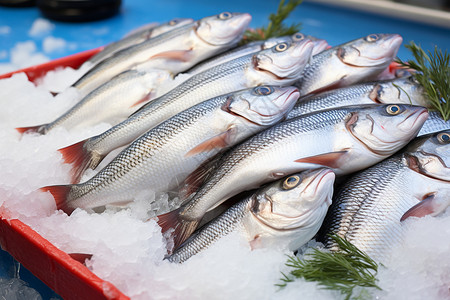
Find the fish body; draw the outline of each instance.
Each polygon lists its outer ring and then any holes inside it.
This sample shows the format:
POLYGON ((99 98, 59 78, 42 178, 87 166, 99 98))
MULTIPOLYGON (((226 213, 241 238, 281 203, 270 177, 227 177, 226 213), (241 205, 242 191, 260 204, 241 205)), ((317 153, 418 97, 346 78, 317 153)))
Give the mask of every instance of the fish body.
POLYGON ((247 55, 217 66, 191 77, 175 88, 147 104, 127 119, 101 134, 79 143, 60 150, 63 154, 67 163, 74 163, 74 171, 75 177, 79 177, 86 167, 95 168, 98 164, 109 152, 118 147, 126 145, 160 123, 182 111, 207 99, 239 90, 260 85, 289 85, 303 69, 309 59, 313 44, 307 39, 299 42, 281 43, 273 47, 254 54, 247 55))
POLYGON ((129 202, 142 190, 150 190, 156 192, 176 191, 180 182, 184 181, 185 177, 196 169, 205 161, 224 149, 242 141, 252 135, 280 121, 294 105, 299 96, 298 90, 294 87, 279 87, 261 86, 207 100, 178 114, 149 131, 121 152, 117 157, 90 179, 83 183, 67 186, 48 187, 43 190, 50 190, 55 196, 58 207, 69 213, 76 208, 93 208, 109 204, 129 202), (67 190, 66 194, 56 192, 62 189, 67 190))
POLYGON ((408 105, 372 105, 356 106, 320 111, 284 121, 254 136, 243 143, 231 149, 213 164, 193 173, 192 178, 188 177, 186 190, 191 192, 184 196, 189 200, 182 207, 165 215, 159 216, 159 223, 164 231, 174 227, 175 244, 177 245, 190 235, 206 212, 216 207, 237 193, 257 187, 271 180, 307 169, 322 167, 330 167, 337 175, 351 173, 368 167, 390 156, 410 141, 417 133, 428 115, 426 108, 408 105), (188 182, 195 182, 198 187, 190 188, 188 182))
POLYGON ((323 168, 305 171, 271 183, 259 189, 253 194, 234 205, 218 217, 200 229, 168 258, 172 262, 181 263, 209 247, 222 237, 234 231, 240 231, 249 242, 252 248, 263 247, 269 247, 294 251, 310 240, 319 229, 331 201, 335 176, 331 170, 323 168))
POLYGON ((377 103, 400 103, 424 106, 427 106, 428 103, 421 85, 415 81, 413 77, 406 77, 392 80, 363 83, 306 96, 300 99, 288 115, 287 119, 320 110, 346 106, 355 105, 377 103))
POLYGON ((420 131, 419 130, 418 136, 421 136, 426 135, 431 133, 435 133, 444 130, 450 130, 450 120, 444 121, 444 120, 440 114, 440 113, 435 111, 431 111, 427 120, 424 124, 420 131))
POLYGON ((401 221, 411 216, 435 215, 443 211, 450 203, 450 169, 446 166, 450 166, 450 134, 449 131, 417 138, 407 150, 351 177, 335 194, 332 204, 320 231, 319 238, 325 243, 326 247, 334 251, 338 250, 337 246, 327 234, 335 234, 345 238, 374 259, 382 261, 388 258, 389 249, 401 241, 406 224, 401 221))
POLYGON ((207 17, 193 23, 185 25, 162 34, 143 42, 121 50, 96 65, 72 85, 83 95, 87 93, 121 72, 125 71, 145 62, 148 68, 158 68, 166 70, 175 74, 184 71, 198 62, 234 46, 239 42, 244 31, 251 19, 250 14, 226 13, 215 16, 207 17))
POLYGON ((401 36, 394 34, 371 34, 366 37, 354 40, 349 42, 323 51, 313 57, 310 63, 299 78, 295 85, 299 88, 301 95, 309 94, 346 86, 359 82, 373 80, 380 73, 387 68, 396 55, 399 48, 402 42, 401 36))
POLYGON ((194 22, 194 20, 189 18, 177 18, 167 22, 159 25, 154 23, 150 24, 147 26, 142 27, 128 34, 121 39, 108 45, 98 53, 89 59, 85 62, 86 66, 88 64, 92 66, 96 65, 96 64, 117 52, 121 50, 129 47, 143 42, 149 39, 172 30, 194 22))

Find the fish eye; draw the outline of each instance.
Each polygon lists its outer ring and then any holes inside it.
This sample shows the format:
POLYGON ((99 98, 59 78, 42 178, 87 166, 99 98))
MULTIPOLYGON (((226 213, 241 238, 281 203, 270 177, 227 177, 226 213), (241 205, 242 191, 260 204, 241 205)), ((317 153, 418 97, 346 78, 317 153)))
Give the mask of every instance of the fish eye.
POLYGON ((444 133, 439 133, 437 136, 437 140, 442 144, 446 144, 450 143, 450 134, 446 132, 442 132, 444 133))
POLYGON ((304 39, 306 37, 301 33, 295 33, 292 37, 293 41, 300 41, 304 39))
POLYGON ((232 17, 232 14, 229 12, 222 12, 222 13, 218 15, 218 18, 222 20, 224 20, 228 19, 232 17))
POLYGON ((288 44, 286 43, 280 43, 276 45, 275 48, 276 51, 281 52, 285 51, 288 47, 288 44))
POLYGON ((174 19, 175 20, 171 20, 169 23, 170 26, 174 26, 174 25, 178 24, 178 20, 174 19))
POLYGON ((388 105, 386 108, 386 112, 390 115, 398 115, 401 111, 401 109, 399 105, 388 105))
POLYGON ((272 87, 266 86, 262 86, 255 88, 255 90, 256 94, 261 95, 271 95, 269 94, 273 93, 274 89, 272 87))
POLYGON ((285 179, 285 181, 283 183, 283 189, 287 190, 296 187, 300 182, 301 181, 299 176, 295 175, 294 175, 285 179))
POLYGON ((369 42, 374 42, 378 40, 379 38, 380 37, 376 34, 371 34, 369 35, 364 39, 369 42))

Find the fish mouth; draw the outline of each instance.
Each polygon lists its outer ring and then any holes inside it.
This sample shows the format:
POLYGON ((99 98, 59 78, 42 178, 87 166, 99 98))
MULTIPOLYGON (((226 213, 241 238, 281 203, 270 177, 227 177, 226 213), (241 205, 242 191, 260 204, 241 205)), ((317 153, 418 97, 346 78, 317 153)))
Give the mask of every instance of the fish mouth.
MULTIPOLYGON (((218 43, 213 43, 208 41, 200 35, 199 35, 197 30, 200 25, 201 21, 197 21, 194 27, 194 32, 197 37, 202 41, 207 44, 213 46, 219 46, 227 44, 238 38, 240 39, 240 36, 244 29, 250 22, 252 18, 250 14, 245 13, 238 15, 234 15, 233 18, 237 18, 232 22, 228 26, 227 34, 222 36, 217 36, 217 39, 224 42, 218 43)), ((213 27, 209 22, 205 22, 205 25, 209 28, 213 27)))
MULTIPOLYGON (((287 223, 292 224, 298 224, 298 220, 310 214, 311 212, 316 211, 321 207, 324 206, 327 208, 331 204, 332 188, 330 193, 328 193, 322 197, 314 196, 314 205, 309 208, 298 215, 293 216, 289 216, 282 214, 278 214, 273 212, 273 199, 265 193, 264 197, 270 204, 270 210, 272 215, 279 216, 286 220, 293 220, 287 223)), ((314 176, 305 188, 306 190, 310 185, 315 184, 314 191, 313 195, 317 195, 325 184, 320 184, 324 181, 334 182, 335 178, 335 174, 332 170, 327 168, 322 168, 324 169, 314 176)), ((302 223, 297 226, 284 226, 283 228, 277 227, 273 224, 268 223, 267 221, 260 217, 253 211, 251 211, 255 218, 262 224, 273 230, 282 232, 295 230, 306 226, 302 223)))
MULTIPOLYGON (((412 170, 420 174, 432 179, 439 180, 447 182, 450 182, 450 179, 443 178, 438 176, 434 176, 430 173, 425 170, 420 162, 418 157, 407 153, 404 154, 404 155, 406 159, 407 166, 412 170)), ((449 170, 450 172, 450 169, 442 159, 440 156, 430 153, 423 151, 419 151, 417 152, 421 154, 424 156, 429 156, 434 158, 441 163, 441 164, 445 170, 449 170)))
MULTIPOLYGON (((428 114, 428 109, 424 107, 418 107, 418 108, 410 113, 403 121, 399 123, 397 127, 399 127, 403 125, 409 118, 416 116, 415 119, 411 125, 410 128, 416 127, 417 122, 422 122, 422 123, 428 118, 429 112, 428 114), (423 122, 422 121, 422 119, 424 119, 423 122)), ((416 129, 419 130, 420 128, 416 129)))

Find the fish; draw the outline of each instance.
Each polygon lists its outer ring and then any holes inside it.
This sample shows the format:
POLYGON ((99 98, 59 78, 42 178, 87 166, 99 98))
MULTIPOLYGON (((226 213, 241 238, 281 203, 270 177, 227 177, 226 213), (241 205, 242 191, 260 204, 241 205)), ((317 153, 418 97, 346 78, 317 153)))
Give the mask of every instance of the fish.
POLYGON ((195 229, 205 214, 239 192, 255 188, 269 181, 303 170, 320 167, 329 167, 338 175, 348 174, 369 167, 393 154, 413 139, 428 116, 428 111, 425 107, 400 104, 381 105, 377 103, 318 111, 281 122, 263 131, 228 151, 216 160, 202 166, 187 178, 180 194, 185 203, 181 207, 166 214, 158 216, 158 222, 164 233, 173 227, 174 245, 179 246, 195 229))
POLYGON ((450 130, 450 120, 445 121, 440 113, 436 111, 430 111, 429 116, 427 120, 422 127, 417 136, 421 136, 426 135, 431 133, 435 133, 444 130, 450 130))
POLYGON ((191 77, 175 88, 145 105, 127 119, 101 134, 59 150, 63 155, 64 163, 73 163, 72 176, 75 180, 80 177, 86 168, 94 169, 109 152, 121 146, 125 146, 146 132, 160 123, 182 111, 207 99, 235 91, 260 85, 290 85, 302 70, 308 61, 312 50, 312 43, 308 40, 303 40, 298 42, 280 43, 271 48, 252 54, 247 55, 214 67, 191 77))
POLYGON ((426 97, 422 86, 412 76, 388 80, 357 84, 347 87, 340 88, 316 94, 311 94, 301 98, 287 116, 287 119, 293 118, 305 114, 324 109, 353 105, 376 103, 382 103, 386 104, 391 103, 400 103, 418 105, 430 108, 429 102, 426 97))
POLYGON ((194 22, 194 20, 190 18, 176 18, 169 21, 159 25, 154 23, 149 24, 149 26, 145 26, 131 32, 121 39, 106 46, 98 53, 90 58, 82 65, 82 69, 88 65, 92 67, 108 57, 121 50, 129 47, 143 42, 149 39, 172 30, 194 22))
POLYGON ((69 130, 86 128, 104 122, 113 126, 122 121, 150 100, 155 98, 158 93, 158 86, 165 81, 169 80, 170 76, 169 72, 154 70, 150 72, 135 70, 130 70, 119 74, 89 93, 63 114, 50 123, 35 126, 15 128, 19 133, 34 132, 42 134, 46 134, 55 128, 62 127, 69 130))
POLYGON ((299 89, 302 95, 317 93, 328 90, 351 85, 360 82, 374 80, 377 75, 386 69, 395 57, 402 42, 402 37, 397 34, 369 34, 368 36, 361 38, 327 49, 312 57, 311 61, 295 84, 299 89))
POLYGON ((160 68, 168 71, 172 73, 177 73, 188 69, 196 63, 230 48, 237 44, 240 40, 244 31, 251 19, 250 14, 231 13, 225 12, 218 15, 203 18, 196 22, 182 26, 130 47, 121 50, 96 65, 74 83, 71 87, 75 88, 83 96, 116 75, 132 68, 139 64, 146 63, 147 68, 160 68))
POLYGON ((43 187, 42 191, 50 191, 54 198, 58 208, 69 214, 76 208, 88 209, 118 203, 124 203, 132 201, 136 195, 145 190, 150 190, 157 193, 175 191, 181 182, 202 163, 221 151, 280 121, 294 105, 300 95, 296 87, 282 87, 260 86, 206 100, 180 113, 157 126, 132 143, 107 165, 89 180, 81 184, 43 187))
POLYGON ((318 240, 322 241, 328 249, 335 252, 338 248, 329 235, 334 234, 346 239, 375 260, 382 262, 389 258, 389 250, 402 241, 403 232, 407 226, 406 222, 409 218, 429 215, 436 216, 446 209, 450 204, 450 130, 419 137, 413 140, 404 151, 372 167, 357 173, 337 189, 331 206, 318 235, 318 240))
POLYGON ((232 232, 237 231, 247 239, 252 249, 259 248, 266 248, 287 249, 291 251, 295 251, 307 242, 316 234, 322 223, 332 199, 335 174, 328 168, 319 168, 291 175, 268 184, 258 189, 251 195, 238 202, 218 217, 213 220, 194 233, 184 244, 167 257, 168 261, 175 263, 182 263, 198 253, 207 249, 221 238, 232 232))
MULTIPOLYGON (((305 39, 305 35, 299 32, 289 36, 276 37, 265 40, 251 42, 242 46, 229 50, 223 53, 213 57, 198 64, 186 72, 186 73, 190 75, 194 75, 202 72, 213 67, 235 59, 249 54, 253 54, 262 50, 271 48, 277 44, 283 42, 290 42, 294 41, 297 42, 305 39)), ((314 53, 314 47, 313 50, 314 53)))

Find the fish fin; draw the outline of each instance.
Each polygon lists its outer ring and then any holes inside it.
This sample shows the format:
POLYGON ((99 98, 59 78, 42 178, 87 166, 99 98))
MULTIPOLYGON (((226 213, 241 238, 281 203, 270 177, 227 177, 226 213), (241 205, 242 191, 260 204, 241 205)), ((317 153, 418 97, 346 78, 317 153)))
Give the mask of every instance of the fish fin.
POLYGON ((340 166, 338 162, 348 151, 344 150, 345 151, 328 152, 330 153, 321 154, 314 156, 307 157, 296 160, 295 161, 295 162, 302 163, 307 163, 316 164, 329 167, 332 168, 337 168, 340 166))
POLYGON ((151 100, 153 95, 152 91, 149 92, 149 93, 144 96, 144 97, 140 99, 132 105, 130 106, 133 107, 140 106, 142 104, 151 100))
POLYGON ((215 169, 217 164, 220 160, 224 153, 220 153, 210 158, 204 162, 196 169, 186 177, 182 186, 179 191, 179 197, 182 199, 187 199, 198 190, 200 186, 204 183, 209 176, 215 169))
POLYGON ((68 254, 73 260, 77 261, 82 264, 86 266, 85 261, 91 259, 93 255, 92 254, 80 253, 68 253, 68 254))
POLYGON ((261 248, 261 238, 259 234, 258 234, 256 235, 255 235, 254 239, 249 242, 251 249, 251 250, 255 250, 256 249, 261 248))
POLYGON ((347 76, 343 76, 342 78, 330 84, 317 89, 312 91, 305 95, 313 94, 317 94, 328 91, 340 88, 341 86, 342 88, 342 83, 341 81, 347 76))
POLYGON ((219 148, 219 149, 227 147, 229 145, 230 135, 231 137, 233 130, 234 132, 233 128, 229 128, 228 130, 213 137, 203 142, 195 147, 185 154, 185 157, 189 157, 198 154, 198 153, 207 152, 211 151, 211 150, 219 148))
POLYGON ((36 126, 26 127, 21 127, 15 128, 20 134, 36 132, 41 134, 45 134, 39 129, 43 126, 46 126, 44 125, 40 125, 36 126))
POLYGON ((105 157, 91 151, 86 150, 84 146, 87 140, 84 140, 64 148, 58 150, 63 156, 64 162, 70 164, 74 164, 71 173, 72 177, 71 179, 71 183, 78 183, 82 175, 87 168, 95 169, 104 158, 105 157))
POLYGON ((170 233, 170 237, 173 238, 173 242, 174 244, 173 249, 177 249, 184 241, 188 239, 198 226, 199 222, 198 220, 186 220, 181 218, 180 215, 181 212, 184 207, 182 206, 175 210, 165 214, 159 215, 157 223, 161 228, 161 232, 164 233, 173 228, 173 232, 170 233))
POLYGON ((46 186, 39 189, 43 192, 50 192, 55 200, 56 206, 58 210, 60 209, 62 210, 69 215, 74 211, 74 208, 68 206, 68 195, 72 187, 71 185, 55 185, 53 186, 46 186))
POLYGON ((184 62, 186 62, 190 60, 192 56, 192 50, 171 50, 173 51, 168 51, 159 53, 151 57, 151 59, 160 58, 164 58, 168 59, 177 60, 184 62))
POLYGON ((410 217, 423 217, 427 215, 433 214, 437 212, 438 208, 435 202, 436 202, 436 195, 434 194, 429 194, 421 201, 412 207, 407 211, 404 213, 400 220, 401 222, 405 220, 410 217))

